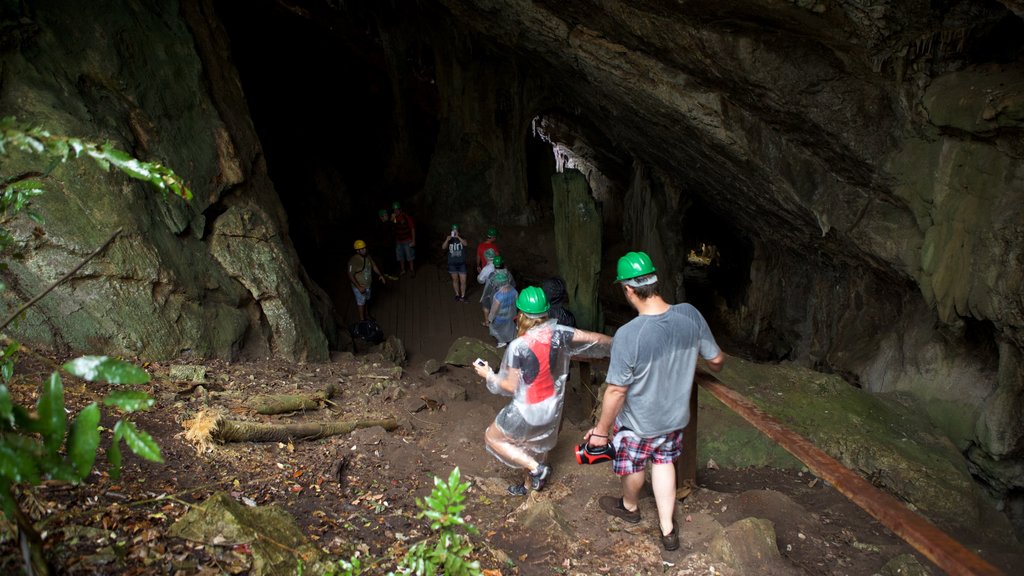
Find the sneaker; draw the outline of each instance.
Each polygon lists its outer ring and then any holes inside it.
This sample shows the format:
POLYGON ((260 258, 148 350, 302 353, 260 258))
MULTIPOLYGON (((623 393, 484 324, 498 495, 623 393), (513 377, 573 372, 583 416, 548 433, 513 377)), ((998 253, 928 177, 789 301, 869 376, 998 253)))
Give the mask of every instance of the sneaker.
POLYGON ((674 525, 673 528, 669 534, 661 536, 661 543, 666 551, 673 551, 679 549, 679 541, 677 531, 677 529, 674 525))
POLYGON ((459 295, 455 295, 454 298, 454 299, 456 302, 460 302, 462 299, 459 295))
MULTIPOLYGON (((542 490, 545 484, 547 479, 550 475, 552 470, 550 466, 545 464, 539 464, 536 471, 529 473, 531 488, 536 491, 542 490)), ((503 342, 499 347, 504 346, 503 342)))
POLYGON ((616 498, 612 496, 602 496, 599 500, 600 507, 608 514, 616 517, 633 524, 638 523, 641 519, 639 509, 631 511, 625 508, 622 498, 616 498))
POLYGON ((507 487, 507 491, 510 495, 515 496, 527 496, 528 490, 526 486, 522 484, 514 484, 507 487))

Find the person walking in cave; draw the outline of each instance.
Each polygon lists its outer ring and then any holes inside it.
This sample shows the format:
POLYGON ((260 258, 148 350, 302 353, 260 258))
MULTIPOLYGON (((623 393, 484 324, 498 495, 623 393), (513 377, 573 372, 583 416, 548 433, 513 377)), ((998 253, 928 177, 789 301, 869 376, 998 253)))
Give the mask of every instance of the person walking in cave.
POLYGON ((508 345, 498 371, 494 372, 486 362, 474 363, 476 373, 484 379, 489 392, 512 397, 512 401, 500 411, 484 435, 487 450, 501 462, 510 467, 526 470, 525 482, 510 485, 507 490, 513 496, 525 496, 530 488, 536 491, 543 489, 552 472, 551 466, 543 462, 557 441, 570 358, 574 356, 607 357, 613 340, 607 335, 560 326, 546 315, 549 307, 541 288, 531 286, 523 290, 515 301, 518 313, 516 324, 517 337, 508 345))
POLYGON ((412 217, 403 211, 399 202, 394 202, 392 206, 393 211, 391 218, 395 240, 396 258, 400 266, 400 275, 404 275, 407 266, 411 276, 415 277, 414 261, 415 257, 415 226, 412 217))
POLYGON ((363 240, 357 239, 353 245, 355 253, 348 261, 348 275, 355 297, 359 321, 363 323, 367 318, 367 304, 371 296, 371 286, 373 275, 377 275, 382 284, 386 283, 384 276, 381 272, 372 258, 367 253, 367 245, 363 240))
POLYGON ((493 297, 499 286, 493 281, 496 274, 501 271, 506 272, 507 276, 506 282, 515 289, 515 279, 505 266, 503 256, 497 255, 491 260, 478 277, 478 281, 486 274, 480 302, 483 315, 482 326, 489 326, 491 309, 493 302, 493 297), (489 268, 493 270, 488 274, 489 268))
POLYGON ((489 333, 496 339, 498 348, 502 348, 516 337, 516 328, 515 321, 517 314, 516 301, 518 294, 511 282, 509 273, 504 270, 496 271, 491 280, 496 287, 492 299, 492 304, 487 318, 489 333))
POLYGON ((452 285, 455 292, 455 301, 466 302, 467 267, 466 256, 467 242, 460 236, 458 224, 453 224, 450 232, 442 243, 442 250, 447 251, 447 267, 452 279, 452 285))
POLYGON ((500 255, 500 251, 496 243, 497 231, 495 227, 489 227, 487 231, 485 240, 478 245, 477 250, 476 267, 478 275, 482 272, 490 260, 486 256, 486 252, 490 249, 493 253, 492 260, 494 256, 500 255))
POLYGON ((553 277, 546 280, 542 283, 542 287, 550 305, 549 316, 553 318, 561 325, 575 327, 576 325, 576 320, 572 312, 565 307, 568 302, 567 291, 565 281, 559 277, 553 277))
POLYGON ((702 315, 689 303, 670 305, 660 296, 656 271, 648 255, 642 252, 630 252, 618 260, 616 282, 621 284, 625 298, 639 315, 616 331, 607 377, 607 386, 597 424, 585 434, 584 440, 594 447, 606 446, 610 441, 614 447, 613 472, 621 478, 622 497, 601 496, 598 503, 606 513, 630 523, 640 522, 639 495, 645 481, 645 466, 650 461, 652 484, 659 520, 661 543, 669 551, 679 549, 678 531, 674 521, 676 482, 675 462, 680 455, 683 429, 690 420, 690 397, 698 356, 703 358, 711 371, 721 371, 725 358, 702 315))

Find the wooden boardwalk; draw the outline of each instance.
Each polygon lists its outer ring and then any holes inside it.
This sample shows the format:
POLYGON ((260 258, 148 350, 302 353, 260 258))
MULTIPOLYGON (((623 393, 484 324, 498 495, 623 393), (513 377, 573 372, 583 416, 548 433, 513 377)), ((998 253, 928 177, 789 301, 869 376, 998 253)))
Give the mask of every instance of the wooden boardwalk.
MULTIPOLYGON (((467 303, 455 301, 450 276, 445 269, 431 263, 419 263, 414 277, 407 273, 383 285, 375 278, 372 290, 373 295, 369 304, 369 311, 387 335, 394 335, 401 339, 406 349, 409 367, 420 366, 430 358, 443 361, 451 344, 460 336, 471 336, 493 345, 494 340, 481 324, 483 319, 479 299, 483 287, 476 282, 475 274, 471 271, 467 280, 467 303)), ((344 317, 353 321, 357 318, 353 295, 350 290, 340 295, 336 302, 344 302, 344 317)))

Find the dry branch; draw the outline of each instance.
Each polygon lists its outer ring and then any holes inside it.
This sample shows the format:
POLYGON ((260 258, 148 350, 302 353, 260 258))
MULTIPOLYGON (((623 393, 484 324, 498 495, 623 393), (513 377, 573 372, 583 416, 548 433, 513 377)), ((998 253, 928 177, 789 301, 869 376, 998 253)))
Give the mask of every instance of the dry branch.
POLYGON ((335 384, 329 384, 322 390, 314 393, 300 394, 288 394, 258 395, 246 404, 260 414, 266 415, 317 409, 321 403, 333 397, 336 390, 335 384))
POLYGON ((213 434, 214 439, 224 442, 285 442, 289 440, 313 440, 333 435, 346 434, 358 428, 380 426, 389 431, 394 430, 398 425, 395 419, 341 421, 314 423, 275 424, 245 421, 221 420, 213 434))

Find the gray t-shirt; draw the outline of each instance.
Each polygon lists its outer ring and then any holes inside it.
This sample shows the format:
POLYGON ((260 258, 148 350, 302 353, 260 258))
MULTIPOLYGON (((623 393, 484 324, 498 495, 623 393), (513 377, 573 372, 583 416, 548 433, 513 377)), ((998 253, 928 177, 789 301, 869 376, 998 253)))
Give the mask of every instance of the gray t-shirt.
POLYGON ((684 428, 690 419, 689 402, 698 355, 709 360, 718 356, 720 350, 703 316, 692 305, 683 303, 672 306, 667 312, 657 315, 640 315, 621 327, 615 334, 607 378, 608 384, 628 387, 624 405, 617 418, 620 425, 629 428, 642 438, 651 438, 684 428))

